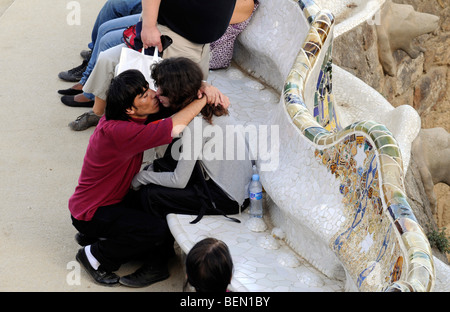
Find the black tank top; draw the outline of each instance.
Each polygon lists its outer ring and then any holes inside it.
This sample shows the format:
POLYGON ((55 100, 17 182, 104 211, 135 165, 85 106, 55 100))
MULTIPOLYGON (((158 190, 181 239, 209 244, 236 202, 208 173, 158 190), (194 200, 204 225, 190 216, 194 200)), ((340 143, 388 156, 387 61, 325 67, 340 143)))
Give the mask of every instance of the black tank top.
POLYGON ((236 0, 161 0, 158 17, 158 23, 166 26, 178 34, 191 41, 198 44, 210 43, 220 38, 225 32, 230 22, 235 6, 236 0))

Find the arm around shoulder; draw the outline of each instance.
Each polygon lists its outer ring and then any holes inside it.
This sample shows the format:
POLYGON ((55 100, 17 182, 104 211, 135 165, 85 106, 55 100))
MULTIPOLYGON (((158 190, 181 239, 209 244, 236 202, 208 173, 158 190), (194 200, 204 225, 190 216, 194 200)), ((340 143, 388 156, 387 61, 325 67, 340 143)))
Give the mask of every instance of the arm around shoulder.
POLYGON ((179 135, 184 129, 193 119, 196 115, 197 116, 206 104, 206 96, 205 96, 192 102, 187 106, 172 116, 172 121, 173 125, 172 132, 172 136, 175 137, 179 135))

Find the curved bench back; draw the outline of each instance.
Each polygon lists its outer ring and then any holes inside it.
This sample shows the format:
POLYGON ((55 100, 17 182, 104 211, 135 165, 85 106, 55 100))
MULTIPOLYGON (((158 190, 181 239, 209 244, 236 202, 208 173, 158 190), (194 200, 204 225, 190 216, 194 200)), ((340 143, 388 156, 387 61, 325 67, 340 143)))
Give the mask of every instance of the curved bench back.
MULTIPOLYGON (((313 1, 269 0, 260 0, 260 6, 247 29, 242 33, 236 45, 234 61, 252 75, 278 90, 282 91, 282 102, 285 115, 300 136, 287 138, 282 137, 283 152, 288 153, 297 149, 284 146, 292 145, 292 140, 298 140, 300 146, 297 150, 305 150, 305 138, 315 152, 306 156, 326 169, 326 175, 322 169, 316 170, 311 160, 289 164, 288 157, 279 166, 298 166, 315 176, 319 186, 313 191, 317 194, 315 206, 340 210, 333 215, 341 216, 330 229, 317 228, 317 220, 304 220, 309 228, 319 236, 328 240, 327 244, 335 254, 358 290, 371 291, 431 291, 435 280, 434 265, 430 246, 408 203, 404 186, 402 157, 397 143, 393 135, 384 125, 369 120, 354 123, 343 128, 339 122, 337 107, 332 94, 331 53, 332 49, 334 17, 330 12, 320 9, 313 1), (330 207, 333 203, 321 202, 327 193, 335 197, 336 192, 340 197, 340 204, 330 207), (266 35, 261 41, 261 33, 266 35)), ((262 179, 268 193, 284 212, 284 216, 304 216, 305 203, 297 202, 283 206, 278 203, 286 203, 289 199, 275 199, 281 196, 278 187, 273 185, 275 172, 262 173, 262 179)), ((295 237, 295 231, 290 231, 287 238, 294 245, 305 237, 295 237)), ((279 172, 295 172, 290 167, 279 172)))
POLYGON ((261 0, 258 8, 255 12, 248 26, 238 37, 235 44, 233 59, 236 64, 251 75, 270 86, 281 94, 283 85, 280 82, 284 81, 293 65, 294 60, 306 37, 309 28, 309 24, 306 18, 302 15, 298 4, 294 1, 284 1, 282 6, 279 0, 261 0), (264 40, 260 40, 263 36, 264 40))

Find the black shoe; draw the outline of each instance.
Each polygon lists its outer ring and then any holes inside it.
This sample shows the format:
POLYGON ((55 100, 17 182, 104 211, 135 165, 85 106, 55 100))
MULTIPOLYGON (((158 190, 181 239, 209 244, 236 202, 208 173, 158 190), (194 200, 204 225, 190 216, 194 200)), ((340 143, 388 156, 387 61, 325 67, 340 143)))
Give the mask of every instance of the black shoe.
POLYGON ((65 96, 61 97, 61 102, 66 105, 72 107, 93 107, 94 105, 94 100, 89 101, 85 102, 81 102, 75 101, 74 96, 67 95, 63 95, 65 96))
POLYGON ((67 71, 61 72, 58 75, 59 78, 66 81, 73 82, 77 82, 81 80, 84 71, 85 71, 88 64, 88 61, 84 60, 82 64, 74 68, 67 71))
POLYGON ((95 237, 88 236, 84 234, 80 233, 78 233, 75 235, 75 239, 80 246, 87 246, 92 244, 98 241, 99 239, 95 237))
POLYGON ((78 90, 71 88, 67 88, 69 89, 58 90, 57 92, 62 95, 70 95, 72 96, 83 93, 83 90, 78 90))
POLYGON ((121 277, 119 281, 122 285, 130 287, 145 287, 150 285, 156 282, 161 281, 167 279, 170 275, 167 268, 167 265, 157 265, 145 264, 135 272, 131 274, 121 277))
POLYGON ((88 274, 93 278, 96 283, 106 286, 119 286, 119 276, 114 273, 110 272, 106 272, 100 269, 96 270, 91 266, 85 252, 84 248, 80 248, 76 256, 76 260, 81 264, 82 264, 88 274))

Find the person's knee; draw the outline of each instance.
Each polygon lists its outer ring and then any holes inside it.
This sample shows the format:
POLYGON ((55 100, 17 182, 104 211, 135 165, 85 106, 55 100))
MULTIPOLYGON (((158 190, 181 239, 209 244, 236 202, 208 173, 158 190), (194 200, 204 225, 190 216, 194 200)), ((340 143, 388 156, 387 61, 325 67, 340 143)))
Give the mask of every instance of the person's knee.
POLYGON ((156 242, 161 242, 165 241, 170 234, 170 230, 166 221, 164 217, 159 217, 147 214, 142 219, 140 230, 138 231, 141 236, 141 239, 147 241, 147 243, 152 244, 156 242))
POLYGON ((123 30, 115 30, 113 31, 107 32, 107 33, 100 37, 101 36, 97 37, 100 38, 99 43, 98 41, 99 47, 98 46, 100 52, 105 51, 121 43, 121 41, 123 30))
POLYGON ((102 72, 109 73, 114 73, 115 68, 118 63, 119 63, 120 55, 116 58, 116 55, 111 53, 114 48, 111 48, 100 52, 97 58, 96 65, 94 70, 98 68, 102 70, 102 72))
POLYGON ((97 38, 101 38, 113 29, 111 26, 112 20, 110 20, 103 23, 98 27, 97 34, 97 38))
POLYGON ((143 194, 149 201, 153 203, 158 201, 161 195, 163 195, 163 193, 160 189, 159 186, 153 184, 150 184, 142 186, 142 190, 143 194))

